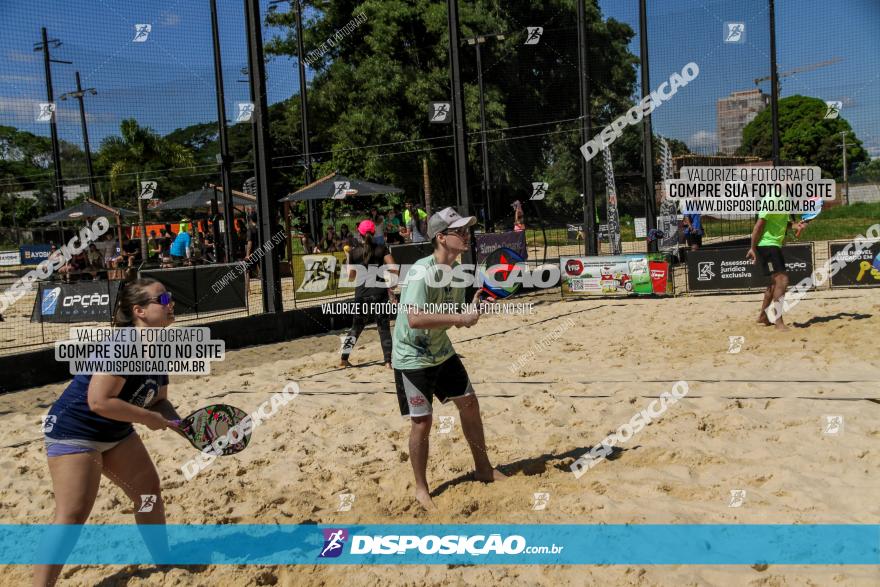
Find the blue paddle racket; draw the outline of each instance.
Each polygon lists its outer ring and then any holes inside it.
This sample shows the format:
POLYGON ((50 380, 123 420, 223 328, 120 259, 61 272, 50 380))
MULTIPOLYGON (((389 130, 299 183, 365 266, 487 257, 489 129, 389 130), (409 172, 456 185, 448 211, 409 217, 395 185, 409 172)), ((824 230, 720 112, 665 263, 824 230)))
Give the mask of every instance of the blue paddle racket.
POLYGON ((502 247, 489 254, 480 267, 480 271, 483 281, 483 285, 480 291, 482 299, 503 299, 513 296, 522 289, 522 276, 527 269, 524 257, 517 252, 507 247, 502 247), (489 275, 497 285, 494 285, 487 280, 489 275), (510 276, 518 277, 512 280, 510 276))
POLYGON ((823 198, 817 198, 809 200, 815 202, 814 207, 815 205, 814 211, 809 213, 805 213, 801 215, 801 221, 808 222, 814 219, 821 213, 823 202, 823 198))

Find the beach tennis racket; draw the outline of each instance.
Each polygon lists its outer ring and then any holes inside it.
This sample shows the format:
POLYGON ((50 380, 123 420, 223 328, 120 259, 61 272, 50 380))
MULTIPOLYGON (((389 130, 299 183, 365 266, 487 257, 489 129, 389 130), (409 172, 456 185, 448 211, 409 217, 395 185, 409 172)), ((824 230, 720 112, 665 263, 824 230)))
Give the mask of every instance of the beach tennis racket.
MULTIPOLYGON (((815 207, 814 211, 809 213, 805 213, 800 216, 800 222, 808 223, 816 218, 821 213, 823 201, 822 198, 810 198, 811 201, 815 202, 815 207)), ((799 239, 802 230, 795 230, 795 237, 799 239)))
POLYGON ((483 279, 483 285, 480 291, 480 299, 503 299, 513 296, 522 289, 522 277, 527 268, 524 262, 524 257, 517 252, 507 247, 502 247, 489 254, 479 268, 483 279), (490 275, 497 285, 494 285, 487 280, 490 275), (518 275, 518 279, 510 280, 511 275, 518 275))
MULTIPOLYGON (((172 429, 189 441, 192 446, 198 450, 203 452, 210 449, 215 440, 222 436, 227 435, 231 429, 241 422, 247 415, 244 411, 231 405, 221 404, 214 404, 200 408, 181 420, 172 420, 172 429)), ((249 429, 246 434, 234 434, 235 439, 241 438, 237 442, 228 444, 221 452, 222 457, 243 451, 249 443, 251 433, 249 429)))
POLYGON ((809 213, 805 213, 801 215, 801 221, 808 222, 814 219, 821 213, 823 202, 823 198, 818 198, 812 199, 810 200, 815 202, 815 208, 813 212, 809 213))

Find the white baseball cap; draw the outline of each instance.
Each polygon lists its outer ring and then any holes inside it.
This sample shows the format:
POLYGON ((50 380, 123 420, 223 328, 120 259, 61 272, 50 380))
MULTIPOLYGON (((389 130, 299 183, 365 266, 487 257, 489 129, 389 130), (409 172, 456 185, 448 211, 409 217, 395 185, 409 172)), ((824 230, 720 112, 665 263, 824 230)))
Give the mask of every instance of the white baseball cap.
POLYGON ((477 220, 475 216, 463 217, 452 207, 448 207, 433 214, 428 221, 428 236, 431 240, 439 233, 451 228, 469 227, 475 224, 477 220))

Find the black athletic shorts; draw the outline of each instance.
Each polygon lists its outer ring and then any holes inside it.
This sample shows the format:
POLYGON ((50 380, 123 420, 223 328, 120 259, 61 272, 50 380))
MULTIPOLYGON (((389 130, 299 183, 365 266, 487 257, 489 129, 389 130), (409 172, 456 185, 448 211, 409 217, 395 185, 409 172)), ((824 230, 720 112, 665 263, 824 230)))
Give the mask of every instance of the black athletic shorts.
POLYGON ((454 355, 439 365, 423 369, 411 370, 394 370, 397 394, 401 415, 409 417, 428 416, 432 414, 432 401, 435 396, 443 403, 455 398, 474 394, 474 390, 469 380, 469 377, 458 355, 454 355))
POLYGON ((781 247, 773 246, 758 246, 756 250, 759 263, 761 264, 764 274, 768 276, 781 271, 785 271, 785 261, 783 256, 781 247))

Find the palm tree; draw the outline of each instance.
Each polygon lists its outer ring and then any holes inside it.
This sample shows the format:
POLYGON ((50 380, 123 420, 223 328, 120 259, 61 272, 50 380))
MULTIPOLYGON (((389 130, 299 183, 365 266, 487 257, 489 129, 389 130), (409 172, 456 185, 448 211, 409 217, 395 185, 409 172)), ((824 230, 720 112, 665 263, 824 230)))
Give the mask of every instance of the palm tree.
POLYGON ((102 143, 99 154, 99 160, 109 171, 111 187, 118 190, 121 185, 130 186, 133 180, 137 202, 141 236, 142 258, 146 259, 148 254, 143 204, 140 196, 140 179, 142 175, 154 170, 191 166, 195 165, 195 157, 189 148, 168 140, 149 128, 140 126, 135 119, 122 120, 120 127, 121 137, 108 137, 102 143))

